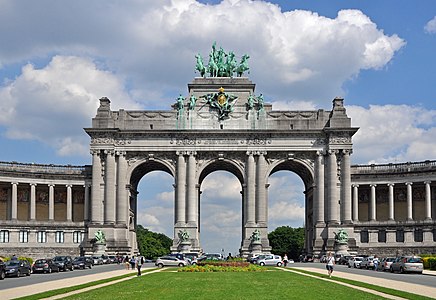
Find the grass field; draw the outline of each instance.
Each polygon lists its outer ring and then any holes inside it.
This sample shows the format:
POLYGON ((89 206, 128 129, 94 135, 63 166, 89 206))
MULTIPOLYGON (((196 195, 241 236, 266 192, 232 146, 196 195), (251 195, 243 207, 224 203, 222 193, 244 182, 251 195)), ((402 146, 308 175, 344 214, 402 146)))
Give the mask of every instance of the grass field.
POLYGON ((176 299, 294 299, 333 299, 337 300, 344 299, 381 299, 381 297, 339 285, 333 282, 325 281, 275 269, 264 272, 239 272, 217 273, 189 273, 171 272, 170 270, 139 277, 106 287, 71 296, 65 299, 176 299))

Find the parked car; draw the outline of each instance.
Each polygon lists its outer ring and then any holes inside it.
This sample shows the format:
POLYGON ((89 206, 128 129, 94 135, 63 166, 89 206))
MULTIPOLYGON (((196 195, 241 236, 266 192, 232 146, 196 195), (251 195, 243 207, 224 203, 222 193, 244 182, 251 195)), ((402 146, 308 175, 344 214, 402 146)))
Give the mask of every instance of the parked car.
POLYGON ((59 266, 51 259, 39 259, 35 261, 32 266, 32 272, 35 273, 41 272, 42 273, 46 273, 59 272, 59 266))
POLYGON ((3 280, 6 276, 6 272, 5 268, 6 268, 5 264, 0 258, 0 280, 3 280))
POLYGON ((103 262, 103 264, 110 264, 110 260, 109 256, 105 255, 101 255, 101 258, 103 262))
POLYGON ((113 264, 111 263, 117 263, 117 257, 113 255, 109 255, 108 258, 109 256, 109 263, 113 264))
POLYGON ((101 265, 103 264, 103 260, 101 256, 92 256, 94 266, 95 265, 101 265))
POLYGON ((31 274, 31 267, 27 260, 10 260, 12 261, 7 261, 5 264, 5 275, 8 276, 20 277, 25 275, 30 276, 31 274))
POLYGON ((387 258, 382 258, 378 266, 378 270, 381 271, 390 271, 390 267, 393 261, 395 261, 395 257, 385 257, 387 258))
POLYGON ((375 265, 374 264, 374 256, 367 256, 369 257, 364 257, 364 258, 360 264, 360 269, 374 269, 375 265))
POLYGON ((164 257, 159 257, 154 264, 160 268, 168 266, 175 266, 182 267, 187 265, 188 264, 187 261, 183 260, 173 256, 162 256, 164 257))
POLYGON ((348 262, 348 266, 349 268, 353 267, 354 268, 360 268, 360 265, 363 260, 363 257, 359 256, 355 256, 355 257, 350 258, 348 262))
POLYGON ((80 256, 81 257, 76 257, 73 261, 73 267, 76 269, 83 269, 87 268, 91 269, 92 267, 92 259, 88 257, 80 256))
POLYGON ((264 257, 262 258, 257 260, 257 264, 261 266, 277 266, 279 267, 283 265, 282 257, 278 255, 268 254, 264 257))
POLYGON ((69 256, 57 256, 53 258, 54 263, 58 265, 60 271, 64 271, 68 270, 73 271, 74 269, 72 261, 73 261, 71 257, 69 256))
POLYGON ((395 259, 395 261, 391 263, 390 270, 392 272, 396 272, 403 273, 412 272, 422 274, 423 270, 423 262, 421 257, 413 256, 402 256, 404 257, 399 257, 395 259))

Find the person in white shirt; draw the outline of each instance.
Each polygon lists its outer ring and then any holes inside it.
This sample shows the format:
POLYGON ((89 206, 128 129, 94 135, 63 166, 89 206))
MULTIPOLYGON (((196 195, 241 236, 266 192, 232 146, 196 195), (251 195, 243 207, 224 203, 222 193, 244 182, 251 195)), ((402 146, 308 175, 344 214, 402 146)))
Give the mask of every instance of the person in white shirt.
POLYGON ((328 255, 326 262, 326 269, 328 270, 328 274, 330 278, 333 272, 333 268, 335 263, 335 259, 331 252, 329 252, 328 255))

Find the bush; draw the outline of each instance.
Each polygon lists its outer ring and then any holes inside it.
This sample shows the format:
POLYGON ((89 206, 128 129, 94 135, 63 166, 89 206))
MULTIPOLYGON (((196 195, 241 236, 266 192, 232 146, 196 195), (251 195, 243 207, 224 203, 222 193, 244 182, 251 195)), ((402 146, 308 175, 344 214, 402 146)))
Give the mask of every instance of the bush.
POLYGON ((424 257, 423 259, 423 263, 424 269, 435 270, 436 270, 436 257, 424 257))
POLYGON ((250 264, 249 265, 249 262, 247 266, 230 266, 218 265, 208 264, 204 265, 188 266, 181 268, 178 269, 178 272, 262 272, 267 270, 267 269, 259 266, 250 264))
MULTIPOLYGON (((28 261, 31 266, 33 262, 33 259, 29 257, 25 257, 21 256, 16 259, 21 260, 26 260, 28 261)), ((4 258, 3 262, 4 260, 4 262, 12 260, 11 259, 11 257, 7 257, 5 258, 4 258)))
POLYGON ((213 266, 234 267, 246 267, 250 265, 250 263, 242 261, 225 261, 209 260, 205 260, 197 263, 199 264, 197 265, 202 266, 210 265, 213 266))

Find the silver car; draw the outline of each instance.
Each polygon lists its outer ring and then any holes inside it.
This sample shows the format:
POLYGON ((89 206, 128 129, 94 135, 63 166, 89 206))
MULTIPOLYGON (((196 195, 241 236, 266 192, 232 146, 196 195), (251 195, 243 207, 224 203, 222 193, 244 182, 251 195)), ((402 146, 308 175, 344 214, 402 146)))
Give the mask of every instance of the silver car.
POLYGON ((381 259, 380 264, 378 266, 378 270, 381 271, 390 271, 390 267, 393 262, 394 262, 396 258, 394 257, 388 257, 381 259))
POLYGON ((277 266, 279 267, 283 265, 282 257, 278 255, 268 254, 262 258, 258 260, 257 261, 256 263, 261 266, 277 266))
POLYGON ((187 261, 179 259, 179 258, 172 256, 162 256, 164 257, 160 257, 156 260, 155 265, 159 267, 159 268, 163 268, 165 266, 174 266, 183 267, 187 265, 188 263, 187 261))
POLYGON ((355 257, 353 257, 349 259, 348 263, 348 267, 351 268, 351 267, 356 268, 360 268, 360 263, 363 261, 363 257, 357 256, 355 257))
POLYGON ((404 257, 399 257, 392 263, 390 267, 390 271, 393 273, 394 272, 404 273, 411 272, 422 274, 423 270, 423 262, 421 257, 413 256, 402 256, 404 257))

